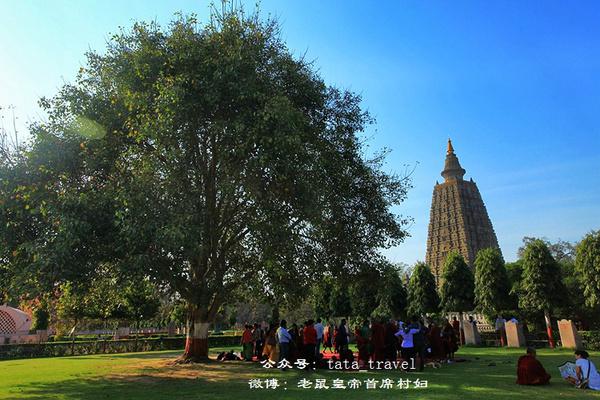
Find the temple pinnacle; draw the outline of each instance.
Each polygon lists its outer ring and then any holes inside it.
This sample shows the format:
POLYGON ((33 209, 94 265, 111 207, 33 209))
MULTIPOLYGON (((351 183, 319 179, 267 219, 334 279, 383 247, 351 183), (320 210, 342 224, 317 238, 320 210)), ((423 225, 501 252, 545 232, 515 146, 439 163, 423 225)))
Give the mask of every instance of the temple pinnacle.
POLYGON ((449 139, 448 137, 447 154, 451 154, 455 152, 454 151, 450 137, 449 139))
POLYGON ((448 144, 447 153, 445 161, 444 169, 441 173, 445 180, 447 182, 451 180, 462 180, 464 175, 466 171, 462 168, 459 162, 458 158, 455 153, 450 139, 448 139, 448 144))

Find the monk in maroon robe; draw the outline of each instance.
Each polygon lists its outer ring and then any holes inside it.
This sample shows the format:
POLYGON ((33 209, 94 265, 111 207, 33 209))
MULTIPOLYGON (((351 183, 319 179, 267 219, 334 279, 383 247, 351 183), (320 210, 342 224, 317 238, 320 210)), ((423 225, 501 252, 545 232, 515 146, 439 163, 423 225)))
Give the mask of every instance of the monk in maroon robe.
POLYGON ((362 327, 356 325, 355 332, 355 338, 358 351, 358 358, 361 365, 365 365, 368 363, 370 354, 369 347, 369 334, 368 321, 364 321, 362 327))
POLYGON ((543 385, 548 384, 551 377, 545 370, 540 361, 536 359, 536 351, 532 348, 527 348, 527 354, 520 357, 518 361, 517 370, 517 384, 524 385, 543 385))
POLYGON ((431 358, 436 360, 445 358, 444 344, 443 346, 441 335, 441 328, 432 322, 430 325, 429 330, 428 337, 431 349, 431 358))
POLYGON ((374 320, 371 327, 371 342, 373 349, 373 361, 385 361, 385 329, 384 324, 378 321, 374 320))

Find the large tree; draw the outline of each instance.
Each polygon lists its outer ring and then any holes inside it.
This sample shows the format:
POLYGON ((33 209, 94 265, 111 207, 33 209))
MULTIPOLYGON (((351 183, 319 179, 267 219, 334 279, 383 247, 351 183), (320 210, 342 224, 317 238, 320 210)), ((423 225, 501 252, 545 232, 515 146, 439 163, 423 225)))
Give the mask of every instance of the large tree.
POLYGON ((21 214, 26 205, 36 211, 34 231, 16 223, 14 230, 26 230, 15 239, 3 231, 2 240, 11 239, 2 253, 2 266, 26 265, 30 274, 48 276, 46 288, 61 281, 86 281, 106 262, 129 273, 146 274, 174 291, 188 304, 188 337, 183 359, 196 360, 208 356, 208 326, 235 289, 257 276, 264 280, 263 290, 274 294, 281 276, 293 276, 298 281, 317 278, 323 270, 335 276, 354 272, 377 255, 378 249, 402 241, 404 220, 390 212, 390 207, 403 201, 410 185, 407 179, 381 172, 382 157, 366 160, 360 134, 372 120, 357 95, 327 86, 307 61, 293 56, 278 36, 278 24, 235 11, 212 16, 211 23, 201 26, 192 18, 181 17, 164 30, 155 24, 136 23, 132 30, 113 35, 104 53, 91 52, 75 83, 62 88, 55 98, 41 101, 50 119, 33 130, 34 143, 21 169, 25 175, 15 187, 36 195, 12 200, 21 214))
POLYGON ((592 232, 585 236, 581 242, 577 245, 575 266, 577 271, 581 277, 581 282, 583 286, 583 296, 585 299, 585 304, 590 307, 595 307, 600 305, 600 231, 592 232))
POLYGON ((407 310, 410 316, 422 316, 428 313, 433 313, 439 311, 439 307, 440 301, 435 281, 435 278, 427 264, 420 262, 413 267, 408 286, 408 306, 407 310))
POLYGON ((532 241, 526 245, 523 255, 523 267, 522 278, 519 289, 519 307, 529 311, 543 312, 545 320, 550 347, 554 348, 554 343, 550 315, 552 309, 558 304, 565 289, 561 279, 561 271, 559 265, 552 256, 545 242, 538 239, 532 241))
POLYGON ((445 262, 442 274, 442 282, 440 290, 440 307, 444 312, 456 311, 460 313, 472 310, 474 301, 474 280, 473 273, 460 254, 455 251, 451 251, 448 255, 445 262))
POLYGON ((498 249, 489 248, 478 251, 475 261, 475 296, 474 301, 477 310, 485 315, 490 319, 501 311, 510 308, 510 283, 502 256, 498 249))

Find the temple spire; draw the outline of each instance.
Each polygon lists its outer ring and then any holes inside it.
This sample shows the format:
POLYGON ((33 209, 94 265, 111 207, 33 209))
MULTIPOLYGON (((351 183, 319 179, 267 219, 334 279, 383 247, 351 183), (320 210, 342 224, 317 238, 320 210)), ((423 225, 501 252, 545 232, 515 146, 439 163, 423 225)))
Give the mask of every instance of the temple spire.
POLYGON ((452 139, 448 138, 447 150, 447 154, 453 154, 454 152, 454 151, 451 140, 452 139))
POLYGON ((441 173, 445 180, 445 182, 456 180, 462 180, 464 175, 466 172, 461 166, 457 157, 454 152, 454 149, 452 145, 451 139, 448 139, 447 154, 446 156, 444 169, 441 173))

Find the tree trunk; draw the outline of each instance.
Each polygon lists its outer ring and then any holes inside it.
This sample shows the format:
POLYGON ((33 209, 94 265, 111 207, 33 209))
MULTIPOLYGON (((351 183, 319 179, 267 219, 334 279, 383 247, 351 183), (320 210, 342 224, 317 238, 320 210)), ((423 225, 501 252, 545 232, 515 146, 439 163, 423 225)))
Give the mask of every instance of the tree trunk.
POLYGON ((553 338, 553 334, 550 316, 550 312, 546 309, 544 312, 545 321, 547 330, 548 339, 550 348, 555 348, 555 343, 553 338))
POLYGON ((210 322, 199 316, 198 312, 192 311, 188 317, 186 342, 184 354, 181 359, 185 362, 200 362, 208 360, 208 334, 210 322))
POLYGON ((460 312, 459 313, 459 341, 461 345, 465 345, 464 323, 464 316, 462 311, 460 312))
POLYGON ((279 307, 276 303, 274 306, 273 304, 272 312, 271 321, 274 325, 278 326, 280 321, 280 314, 279 307))
POLYGON ((138 320, 140 319, 136 320, 136 334, 135 339, 134 352, 137 352, 138 350, 138 342, 140 326, 140 321, 138 320))

